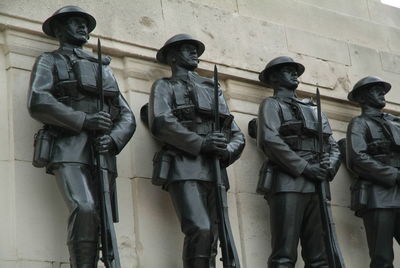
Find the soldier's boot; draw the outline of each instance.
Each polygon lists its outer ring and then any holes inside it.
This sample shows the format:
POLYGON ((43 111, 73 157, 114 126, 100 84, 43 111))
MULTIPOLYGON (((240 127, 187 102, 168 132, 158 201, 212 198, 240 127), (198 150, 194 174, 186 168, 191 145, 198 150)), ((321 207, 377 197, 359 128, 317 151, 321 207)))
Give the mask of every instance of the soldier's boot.
POLYGON ((68 247, 69 248, 70 258, 70 264, 71 268, 95 268, 97 267, 98 257, 98 244, 95 242, 78 242, 80 243, 74 242, 76 243, 70 243, 68 247))
POLYGON ((210 260, 207 258, 191 258, 193 259, 185 260, 184 263, 184 268, 210 268, 210 260))

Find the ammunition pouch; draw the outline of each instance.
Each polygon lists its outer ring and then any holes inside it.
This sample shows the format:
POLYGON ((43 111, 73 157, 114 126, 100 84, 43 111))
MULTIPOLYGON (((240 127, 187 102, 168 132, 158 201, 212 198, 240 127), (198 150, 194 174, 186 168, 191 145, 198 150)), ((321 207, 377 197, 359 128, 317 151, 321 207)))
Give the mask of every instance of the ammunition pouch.
POLYGON ((376 140, 367 144, 367 150, 369 154, 374 156, 377 155, 390 154, 393 150, 393 145, 391 141, 382 139, 380 140, 376 140))
MULTIPOLYGON (((58 101, 74 109, 75 110, 84 112, 89 114, 98 112, 98 108, 97 104, 98 100, 96 96, 85 95, 78 91, 73 92, 72 89, 66 92, 62 92, 65 94, 60 94, 62 89, 60 87, 58 90, 60 97, 56 97, 58 101)), ((104 110, 108 112, 111 116, 111 120, 115 121, 114 120, 119 117, 120 113, 120 107, 118 104, 118 97, 112 96, 106 96, 105 99, 105 103, 104 110)))
POLYGON ((292 120, 284 122, 280 127, 279 130, 280 135, 285 136, 294 136, 294 135, 298 136, 302 134, 303 124, 303 122, 298 120, 292 120))
POLYGON ((350 206, 351 210, 356 211, 357 216, 367 209, 368 201, 368 196, 371 183, 360 179, 357 179, 352 185, 350 188, 351 192, 351 202, 350 206))
POLYGON ((159 186, 163 186, 166 185, 167 181, 168 181, 171 170, 171 162, 172 162, 174 158, 174 154, 173 153, 169 151, 161 150, 154 155, 153 160, 153 169, 152 180, 152 184, 159 186))
POLYGON ((384 164, 388 165, 393 167, 400 168, 400 154, 390 153, 386 154, 378 155, 373 155, 372 157, 377 160, 384 164))
MULTIPOLYGON (((79 59, 72 62, 72 68, 79 86, 78 88, 84 93, 94 94, 98 95, 99 93, 97 88, 98 72, 98 63, 90 61, 86 59, 79 59)), ((111 72, 105 71, 108 66, 104 66, 102 74, 103 78, 103 84, 104 96, 116 96, 120 93, 116 81, 111 72)))
MULTIPOLYGON (((297 136, 289 136, 283 137, 283 139, 288 146, 294 151, 304 151, 319 152, 319 145, 318 141, 316 137, 309 137, 299 136, 295 135, 297 136)), ((330 150, 330 145, 326 142, 324 142, 323 151, 325 152, 329 152, 330 150)))
POLYGON ((35 167, 39 168, 46 167, 49 163, 50 159, 55 136, 55 134, 50 131, 47 126, 45 126, 36 133, 34 137, 34 150, 32 164, 35 167))
POLYGON ((259 194, 265 195, 269 193, 271 191, 273 182, 273 168, 269 162, 265 161, 262 166, 259 172, 259 178, 257 186, 256 191, 259 194))

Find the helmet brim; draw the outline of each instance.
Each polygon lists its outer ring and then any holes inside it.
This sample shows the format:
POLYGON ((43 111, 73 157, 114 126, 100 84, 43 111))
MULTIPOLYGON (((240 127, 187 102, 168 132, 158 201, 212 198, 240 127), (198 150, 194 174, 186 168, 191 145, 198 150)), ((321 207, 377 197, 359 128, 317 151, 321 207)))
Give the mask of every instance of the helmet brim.
POLYGON ((350 92, 349 93, 347 97, 349 101, 357 102, 357 96, 356 98, 357 93, 370 87, 377 84, 382 84, 384 87, 385 94, 386 94, 390 91, 391 87, 391 84, 387 82, 383 81, 375 81, 377 82, 372 82, 364 85, 355 89, 354 89, 350 92))
POLYGON ((259 80, 268 86, 270 86, 269 80, 268 77, 274 70, 285 65, 291 65, 295 67, 297 71, 298 76, 300 76, 304 73, 305 69, 304 65, 301 64, 297 62, 281 62, 283 63, 276 64, 270 67, 264 69, 259 75, 259 80))
POLYGON ((94 30, 96 26, 96 22, 95 18, 91 15, 87 13, 85 13, 73 11, 74 12, 66 12, 54 15, 50 17, 43 23, 42 28, 43 32, 47 35, 52 37, 56 37, 54 32, 53 25, 54 21, 59 19, 66 18, 73 16, 78 16, 83 18, 86 19, 87 23, 88 31, 89 33, 93 31, 94 30))
POLYGON ((165 45, 160 49, 158 51, 156 55, 156 58, 158 62, 165 64, 167 64, 167 56, 170 49, 178 47, 183 44, 185 43, 189 43, 195 45, 197 49, 198 57, 199 57, 204 53, 205 49, 205 45, 201 42, 197 40, 193 39, 194 40, 181 40, 165 45))

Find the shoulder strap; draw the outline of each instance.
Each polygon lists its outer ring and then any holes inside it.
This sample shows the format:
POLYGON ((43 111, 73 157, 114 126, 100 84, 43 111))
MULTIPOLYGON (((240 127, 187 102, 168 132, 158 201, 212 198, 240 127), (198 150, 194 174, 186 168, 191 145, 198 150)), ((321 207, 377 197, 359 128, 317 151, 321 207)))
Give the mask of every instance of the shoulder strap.
POLYGON ((64 56, 57 52, 54 52, 53 55, 54 55, 56 70, 58 78, 61 81, 65 80, 69 80, 70 78, 68 70, 69 70, 69 65, 68 67, 67 61, 64 56))
POLYGON ((282 116, 284 122, 289 121, 294 119, 294 118, 291 111, 291 104, 288 103, 288 105, 284 105, 279 99, 275 97, 270 97, 276 100, 280 108, 282 116))
POLYGON ((381 138, 381 136, 379 133, 378 129, 376 128, 376 124, 372 123, 374 122, 378 124, 379 126, 380 127, 384 129, 384 133, 386 132, 385 128, 381 121, 372 117, 368 116, 366 116, 366 120, 365 121, 367 125, 370 136, 372 140, 376 140, 381 138))

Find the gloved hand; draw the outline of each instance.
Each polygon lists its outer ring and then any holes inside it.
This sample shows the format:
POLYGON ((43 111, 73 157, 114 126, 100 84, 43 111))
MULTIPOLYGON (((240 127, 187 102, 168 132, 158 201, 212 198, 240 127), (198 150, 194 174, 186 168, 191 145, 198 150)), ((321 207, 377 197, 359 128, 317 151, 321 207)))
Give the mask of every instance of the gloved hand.
POLYGON ((108 112, 101 111, 100 112, 92 114, 86 114, 85 120, 83 125, 83 129, 88 130, 100 131, 105 132, 110 131, 112 127, 112 123, 111 116, 108 112))
POLYGON ((97 152, 101 154, 104 153, 110 152, 114 152, 116 148, 113 139, 108 135, 104 135, 97 137, 94 141, 94 147, 97 152))
POLYGON ((223 133, 219 132, 211 132, 205 137, 201 147, 201 152, 205 154, 209 154, 222 157, 227 155, 227 152, 229 155, 229 153, 226 148, 227 148, 227 141, 223 133))
POLYGON ((321 167, 319 163, 314 163, 316 164, 307 164, 303 172, 303 175, 308 179, 314 182, 321 182, 327 179, 328 177, 328 169, 321 167))
POLYGON ((332 171, 332 169, 329 155, 328 153, 324 153, 319 163, 309 164, 311 163, 307 164, 307 165, 303 172, 303 175, 307 178, 315 182, 321 182, 330 178, 332 171))

